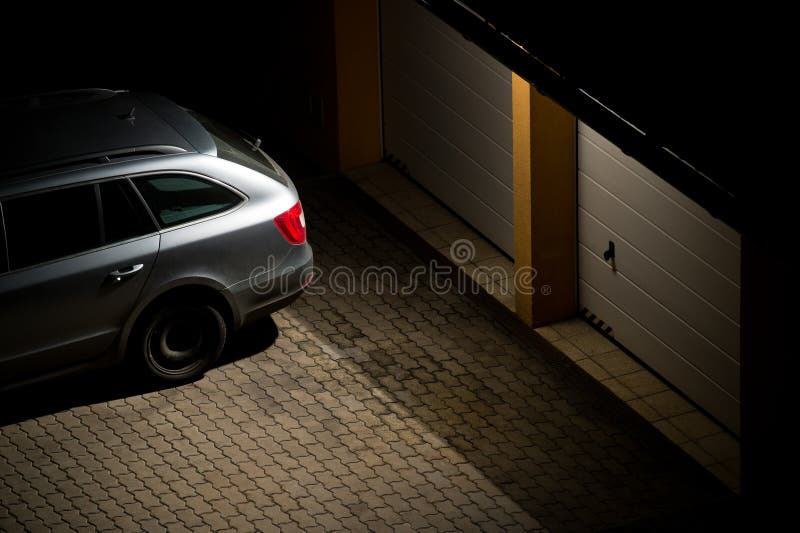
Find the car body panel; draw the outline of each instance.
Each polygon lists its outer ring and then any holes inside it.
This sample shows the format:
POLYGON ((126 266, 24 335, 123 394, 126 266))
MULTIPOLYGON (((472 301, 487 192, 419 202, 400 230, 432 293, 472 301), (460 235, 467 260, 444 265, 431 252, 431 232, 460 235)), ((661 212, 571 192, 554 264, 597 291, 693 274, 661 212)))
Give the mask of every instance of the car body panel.
MULTIPOLYGON (((310 244, 291 245, 276 228, 274 217, 290 209, 300 200, 292 182, 271 158, 271 169, 260 172, 217 156, 215 139, 190 113, 158 95, 104 92, 95 98, 92 109, 105 114, 114 138, 104 145, 95 124, 82 145, 79 138, 56 152, 61 161, 70 161, 58 168, 38 165, 32 151, 18 160, 0 160, 0 205, 10 198, 57 188, 121 178, 135 182, 137 177, 149 174, 189 174, 235 191, 242 200, 230 209, 118 244, 10 272, 0 265, 0 389, 47 377, 76 366, 111 364, 121 358, 129 345, 129 338, 138 320, 164 296, 194 288, 212 289, 227 302, 232 329, 286 304, 299 294, 314 260, 310 244), (71 161, 101 145, 122 150, 123 157, 71 161), (143 268, 129 279, 117 281, 108 275, 111 271, 140 264, 143 268), (164 146, 156 153, 137 153, 137 146, 125 147, 125 140, 164 146), (136 102, 135 118, 121 116, 126 107, 136 102), (153 128, 149 133, 120 129, 119 122, 130 128, 153 128), (27 157, 28 168, 22 172, 16 165, 27 157)), ((81 122, 75 110, 67 106, 54 111, 54 119, 65 118, 72 131, 81 122)), ((255 146, 253 152, 269 158, 255 146)), ((64 131, 51 138, 64 137, 64 131)), ((0 246, 3 239, 0 223, 0 246)))
POLYGON ((136 93, 132 96, 152 110, 163 120, 176 130, 185 140, 191 144, 198 153, 215 156, 218 152, 211 136, 205 128, 185 110, 164 97, 147 91, 146 93, 136 93))
MULTIPOLYGON (((177 116, 182 113, 188 117, 180 131, 161 116, 168 107, 163 103, 159 112, 154 111, 135 94, 124 92, 112 96, 51 108, 28 107, 4 112, 3 136, 0 145, 0 174, 59 161, 73 159, 84 154, 109 152, 143 146, 164 145, 176 147, 184 151, 196 151, 190 139, 205 147, 210 137, 204 143, 195 132, 202 127, 184 111, 173 105, 176 110, 171 114, 177 116)), ((158 101, 143 94, 143 98, 158 101)), ((169 116, 175 122, 181 119, 169 116)))
POLYGON ((0 292, 0 381, 13 381, 30 377, 32 371, 46 373, 96 357, 111 346, 136 303, 152 269, 158 252, 160 236, 156 234, 66 258, 7 273, 0 278, 2 285, 0 292), (142 268, 133 275, 117 281, 110 272, 141 264, 142 268))

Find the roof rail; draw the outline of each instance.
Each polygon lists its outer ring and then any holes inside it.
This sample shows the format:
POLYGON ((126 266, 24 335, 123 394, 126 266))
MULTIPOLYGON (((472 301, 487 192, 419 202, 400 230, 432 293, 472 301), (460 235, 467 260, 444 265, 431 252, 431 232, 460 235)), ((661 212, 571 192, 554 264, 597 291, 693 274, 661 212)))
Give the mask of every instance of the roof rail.
POLYGON ((0 178, 8 178, 33 173, 40 175, 54 171, 73 169, 98 165, 106 164, 126 159, 133 159, 153 156, 186 153, 185 149, 178 147, 166 145, 150 145, 103 152, 92 153, 64 159, 45 162, 40 164, 14 168, 4 171, 0 171, 0 178))

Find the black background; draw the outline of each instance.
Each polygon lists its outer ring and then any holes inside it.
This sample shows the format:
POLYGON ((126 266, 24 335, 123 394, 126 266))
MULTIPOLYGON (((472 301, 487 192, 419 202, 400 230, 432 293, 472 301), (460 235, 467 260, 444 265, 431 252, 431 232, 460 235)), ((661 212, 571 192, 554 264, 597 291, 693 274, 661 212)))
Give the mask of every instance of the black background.
MULTIPOLYGON (((632 5, 606 5, 549 4, 503 0, 467 0, 468 4, 554 69, 644 131, 658 144, 666 146, 739 198, 750 227, 778 245, 786 240, 793 225, 795 179, 787 157, 793 151, 789 129, 794 107, 794 84, 789 82, 795 64, 789 15, 767 4, 711 6, 683 3, 632 5)), ((310 57, 327 52, 308 47, 316 29, 305 22, 330 15, 328 2, 316 0, 294 2, 229 3, 215 6, 169 7, 144 3, 60 8, 31 6, 14 13, 6 13, 0 39, 2 58, 0 96, 82 87, 120 88, 157 91, 178 102, 245 129, 274 145, 286 142, 282 132, 293 123, 305 120, 307 102, 297 101, 293 83, 303 75, 310 57)))

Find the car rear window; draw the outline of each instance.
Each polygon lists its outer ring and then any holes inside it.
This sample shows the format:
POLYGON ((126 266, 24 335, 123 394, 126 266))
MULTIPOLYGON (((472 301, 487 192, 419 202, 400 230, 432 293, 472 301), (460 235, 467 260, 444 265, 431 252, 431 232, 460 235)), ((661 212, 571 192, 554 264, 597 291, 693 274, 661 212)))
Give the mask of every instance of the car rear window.
POLYGON ((231 190, 221 185, 199 177, 181 174, 145 175, 133 179, 134 183, 161 227, 166 228, 202 218, 227 210, 242 202, 242 198, 231 190))
POLYGON ((97 199, 94 185, 84 185, 68 188, 52 190, 3 201, 3 212, 5 224, 10 268, 16 269, 75 254, 101 246, 102 242, 97 206, 97 199))
POLYGON ((241 134, 198 113, 192 112, 190 113, 202 124, 212 137, 217 147, 217 156, 221 158, 241 165, 261 173, 278 173, 276 169, 265 155, 241 134))

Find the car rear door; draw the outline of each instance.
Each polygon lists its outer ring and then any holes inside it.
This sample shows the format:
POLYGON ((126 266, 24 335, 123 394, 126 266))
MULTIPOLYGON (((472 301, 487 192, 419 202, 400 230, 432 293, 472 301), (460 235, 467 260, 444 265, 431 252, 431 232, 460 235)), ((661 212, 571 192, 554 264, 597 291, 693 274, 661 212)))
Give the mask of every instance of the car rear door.
POLYGON ((99 356, 112 345, 139 296, 157 256, 160 238, 155 224, 127 179, 117 179, 101 183, 87 184, 35 193, 2 201, 8 257, 8 271, 0 276, 0 382, 13 382, 36 377, 99 356))

